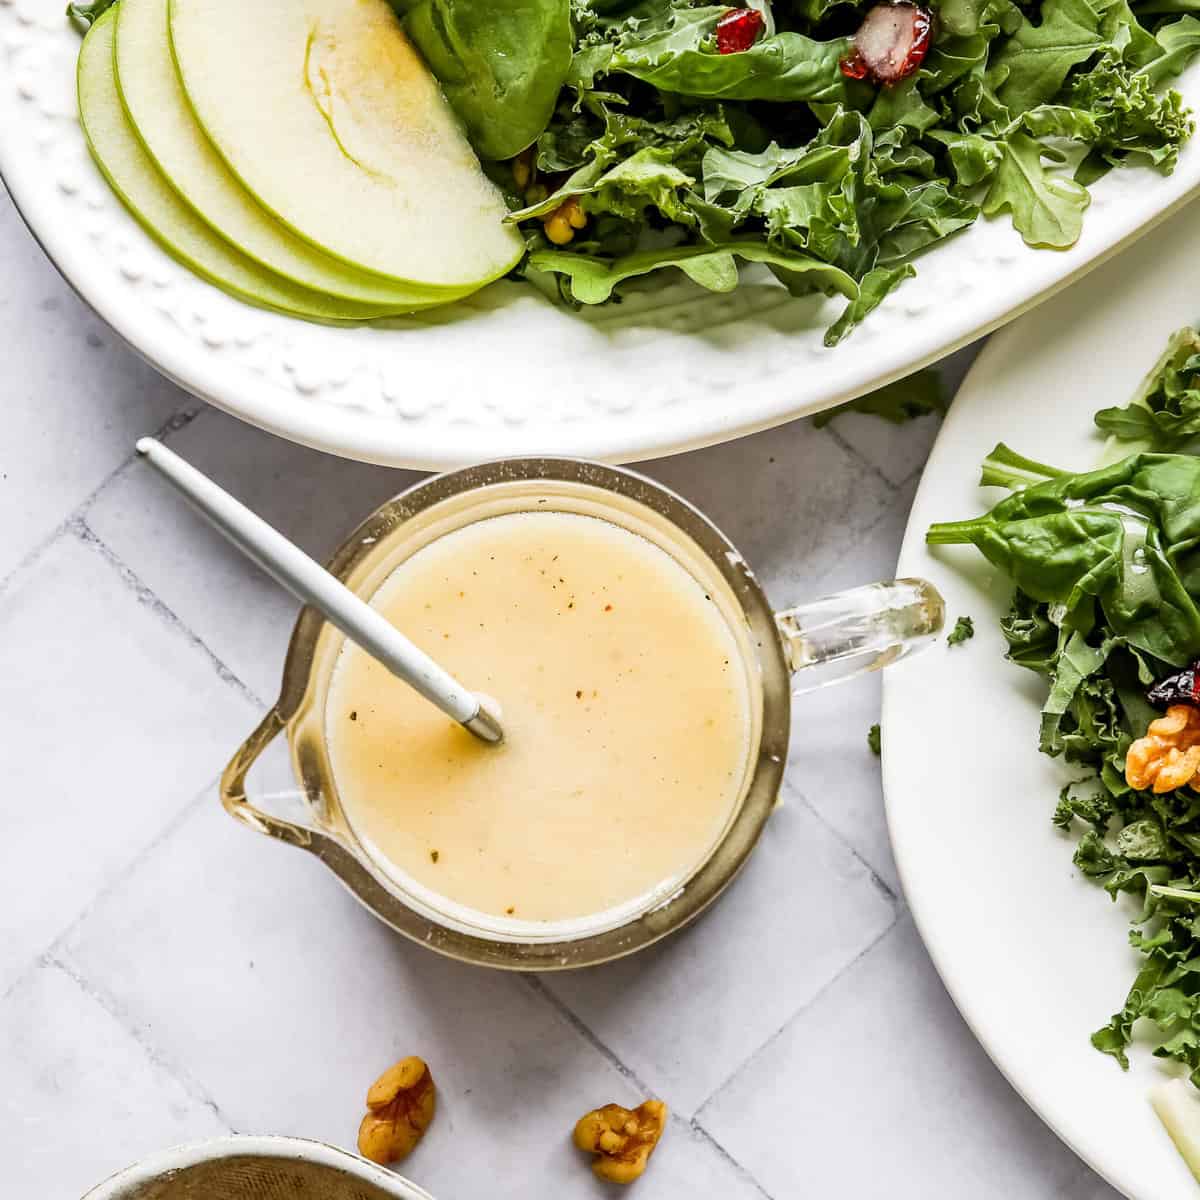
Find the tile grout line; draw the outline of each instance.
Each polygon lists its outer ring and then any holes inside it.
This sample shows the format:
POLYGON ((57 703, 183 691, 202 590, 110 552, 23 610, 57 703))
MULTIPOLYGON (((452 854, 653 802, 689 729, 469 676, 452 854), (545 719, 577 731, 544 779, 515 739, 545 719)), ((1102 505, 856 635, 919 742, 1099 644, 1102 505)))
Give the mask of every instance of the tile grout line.
POLYGON ((817 431, 829 437, 845 452, 855 461, 864 467, 882 483, 893 498, 899 490, 899 486, 891 481, 880 469, 865 456, 849 441, 835 429, 832 421, 817 431))
MULTIPOLYGON (((575 1032, 645 1097, 657 1096, 658 1092, 622 1061, 614 1051, 589 1027, 535 974, 523 974, 520 979, 537 995, 575 1032)), ((754 1177, 751 1172, 721 1145, 712 1134, 702 1127, 694 1116, 690 1119, 679 1116, 672 1108, 669 1112, 669 1121, 686 1129, 693 1135, 704 1141, 740 1176, 753 1186, 765 1200, 772 1200, 771 1196, 754 1177)))
POLYGON ((655 1094, 654 1090, 630 1068, 550 989, 544 984, 539 976, 532 974, 522 974, 521 979, 532 991, 543 999, 562 1019, 627 1080, 648 1096, 655 1094))
POLYGON ((868 873, 871 881, 880 893, 894 905, 902 902, 899 894, 886 882, 852 842, 823 816, 815 807, 804 793, 796 789, 792 789, 791 794, 796 797, 810 815, 844 848, 853 856, 868 873))
POLYGON ((52 940, 42 956, 57 959, 60 954, 70 957, 65 945, 67 941, 105 900, 128 882, 133 873, 137 872, 159 848, 177 832, 205 803, 210 801, 216 785, 215 778, 182 807, 157 833, 114 872, 112 878, 98 889, 86 904, 52 940))
POLYGON ((770 1035, 717 1086, 697 1108, 693 1120, 699 1122, 705 1109, 732 1081, 739 1074, 771 1046, 804 1014, 813 1008, 839 981, 850 973, 894 931, 899 923, 906 907, 899 901, 894 908, 892 921, 854 957, 821 986, 809 1000, 789 1015, 780 1027, 770 1035))
POLYGON ((135 595, 137 600, 151 609, 171 628, 185 637, 193 646, 205 655, 221 680, 231 686, 261 711, 268 705, 224 663, 207 644, 184 623, 181 619, 137 574, 120 556, 99 537, 82 516, 76 516, 69 522, 67 531, 97 553, 113 568, 125 584, 135 595))
MULTIPOLYGON (((33 566, 63 535, 68 533, 75 522, 84 517, 103 492, 122 475, 135 459, 136 454, 130 454, 108 473, 101 481, 50 533, 27 552, 0 581, 0 597, 6 592, 18 576, 33 566)), ((203 406, 191 409, 185 406, 174 413, 153 432, 152 436, 165 437, 184 428, 203 411, 203 406)))
POLYGON ((710 1146, 716 1154, 757 1191, 766 1200, 773 1200, 772 1196, 749 1170, 726 1149, 700 1122, 697 1116, 693 1116, 687 1123, 688 1128, 699 1138, 710 1146))
POLYGON ((229 1133, 237 1133, 236 1128, 226 1117, 217 1104, 191 1076, 171 1063, 153 1042, 133 1023, 126 1019, 119 1004, 107 992, 95 985, 78 972, 66 960, 47 954, 41 961, 43 965, 59 971, 74 983, 81 993, 99 1007, 129 1035, 146 1056, 147 1060, 180 1086, 191 1099, 209 1110, 229 1133))
POLYGON ((98 888, 86 903, 49 942, 0 996, 0 1004, 6 1001, 38 968, 45 961, 57 961, 60 955, 70 957, 64 945, 74 932, 86 921, 99 905, 127 881, 131 873, 136 872, 161 845, 178 831, 195 812, 209 799, 215 783, 215 778, 190 800, 146 843, 137 850, 130 859, 119 865, 109 880, 98 888))

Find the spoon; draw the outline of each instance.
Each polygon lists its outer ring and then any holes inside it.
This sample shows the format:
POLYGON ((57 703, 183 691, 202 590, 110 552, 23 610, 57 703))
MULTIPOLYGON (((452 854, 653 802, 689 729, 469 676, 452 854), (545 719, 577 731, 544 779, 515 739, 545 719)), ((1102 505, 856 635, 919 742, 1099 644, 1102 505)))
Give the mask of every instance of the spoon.
POLYGON ((318 610, 353 642, 475 736, 488 743, 500 743, 505 735, 497 718, 480 697, 468 690, 392 625, 379 613, 269 524, 156 439, 143 437, 136 444, 137 453, 166 479, 227 539, 301 601, 318 610))

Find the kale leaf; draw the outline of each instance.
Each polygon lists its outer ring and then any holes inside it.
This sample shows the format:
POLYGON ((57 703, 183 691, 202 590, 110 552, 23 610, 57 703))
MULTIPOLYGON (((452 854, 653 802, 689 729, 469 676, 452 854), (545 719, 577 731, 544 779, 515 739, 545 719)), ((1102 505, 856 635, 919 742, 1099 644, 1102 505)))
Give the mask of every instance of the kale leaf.
POLYGON ((948 645, 953 646, 963 644, 974 637, 975 631, 973 619, 969 616, 959 616, 954 627, 947 638, 948 645))

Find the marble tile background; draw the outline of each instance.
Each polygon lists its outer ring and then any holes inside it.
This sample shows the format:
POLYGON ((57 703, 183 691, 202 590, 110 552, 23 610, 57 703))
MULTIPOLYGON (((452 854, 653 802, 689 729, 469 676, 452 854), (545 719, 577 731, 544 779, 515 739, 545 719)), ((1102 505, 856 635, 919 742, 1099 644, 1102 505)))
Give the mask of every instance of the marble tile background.
MULTIPOLYGON (((108 1173, 155 1149, 228 1131, 290 1133, 352 1147, 367 1084, 396 1057, 417 1051, 431 1062, 441 1089, 440 1116, 405 1171, 442 1200, 571 1200, 605 1194, 567 1140, 574 1118, 598 1102, 660 1096, 672 1106, 672 1125, 637 1195, 643 1200, 968 1197, 972 1200, 1112 1200, 1116 1196, 1041 1125, 977 1047, 935 975, 904 906, 884 830, 878 765, 864 739, 879 710, 877 679, 798 702, 786 797, 749 869, 709 917, 656 949, 622 963, 568 976, 525 978, 482 972, 443 960, 394 936, 356 906, 313 860, 250 835, 223 816, 214 796, 218 770, 272 697, 295 608, 130 461, 135 437, 154 430, 318 556, 410 475, 331 459, 252 430, 190 399, 128 352, 61 282, 0 194, 0 327, 4 332, 4 436, 0 444, 0 1149, 0 1195, 18 1200, 74 1200, 108 1173)), ((916 479, 937 428, 930 419, 900 429, 849 415, 822 431, 805 422, 646 468, 707 509, 759 567, 768 591, 781 602, 890 574, 916 479)), ((953 387, 972 356, 968 350, 944 367, 953 387)))

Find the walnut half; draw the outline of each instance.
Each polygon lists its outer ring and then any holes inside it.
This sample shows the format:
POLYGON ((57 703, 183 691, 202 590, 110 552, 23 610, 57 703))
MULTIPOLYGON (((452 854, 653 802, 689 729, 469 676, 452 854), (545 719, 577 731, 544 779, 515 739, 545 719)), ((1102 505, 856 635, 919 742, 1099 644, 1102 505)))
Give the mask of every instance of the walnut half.
POLYGON ((1161 794, 1190 784, 1200 791, 1200 780, 1196 777, 1200 769, 1200 710, 1187 705, 1173 705, 1167 709, 1166 715, 1150 722, 1146 735, 1131 744, 1126 756, 1126 781, 1136 790, 1150 789, 1161 794))
POLYGON ((372 1086, 367 1095, 368 1112, 361 1122, 358 1137, 358 1151, 364 1158, 383 1165, 397 1162, 408 1156, 418 1143, 433 1120, 436 1102, 436 1089, 429 1068, 420 1057, 410 1056, 397 1063, 381 1075, 372 1086))
POLYGON ((615 1104, 608 1104, 589 1113, 580 1119, 574 1130, 574 1143, 579 1149, 596 1155, 591 1168, 600 1179, 627 1185, 641 1176, 664 1131, 668 1113, 667 1106, 659 1100, 647 1100, 634 1111, 615 1104))

